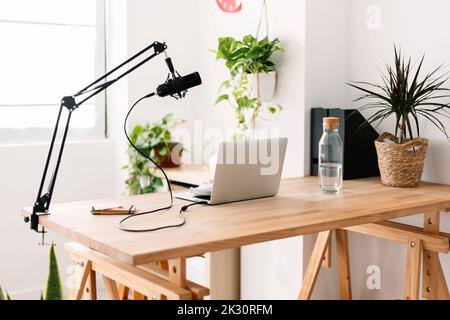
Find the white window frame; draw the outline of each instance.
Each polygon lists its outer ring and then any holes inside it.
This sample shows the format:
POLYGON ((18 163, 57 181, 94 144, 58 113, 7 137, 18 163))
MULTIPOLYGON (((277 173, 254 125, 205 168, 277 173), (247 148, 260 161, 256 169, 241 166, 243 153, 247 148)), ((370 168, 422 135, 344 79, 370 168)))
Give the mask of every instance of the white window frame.
MULTIPOLYGON (((92 107, 89 103, 95 103, 96 110, 95 113, 95 125, 91 128, 70 128, 67 139, 69 141, 94 140, 103 139, 107 138, 107 119, 106 90, 89 100, 84 104, 80 106, 80 109, 92 107)), ((49 128, 0 128, 0 145, 38 143, 42 142, 45 143, 49 141, 54 130, 54 124, 49 128)), ((97 79, 106 72, 106 0, 95 0, 97 4, 96 21, 97 26, 95 75, 97 79)), ((65 117, 68 111, 63 109, 63 116, 60 122, 58 132, 59 136, 62 135, 62 129, 65 125, 65 117)), ((87 83, 80 83, 77 89, 81 89, 96 79, 87 79, 87 83)), ((54 113, 55 125, 56 123, 56 116, 59 110, 60 105, 55 105, 54 113)), ((55 97, 55 101, 59 100, 63 97, 55 97)), ((67 95, 75 94, 75 92, 68 92, 67 95)), ((82 96, 76 101, 80 101, 83 97, 82 96)), ((78 110, 73 111, 75 114, 78 110)))

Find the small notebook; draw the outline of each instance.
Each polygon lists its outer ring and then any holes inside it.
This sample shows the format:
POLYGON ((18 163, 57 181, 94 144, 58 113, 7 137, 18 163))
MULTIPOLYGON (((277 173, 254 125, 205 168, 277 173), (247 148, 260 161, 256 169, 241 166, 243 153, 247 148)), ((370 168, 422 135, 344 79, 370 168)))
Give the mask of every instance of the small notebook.
POLYGON ((134 205, 129 206, 125 206, 115 203, 103 203, 99 204, 96 204, 96 205, 92 207, 91 212, 93 215, 124 215, 131 214, 135 213, 136 209, 134 205))

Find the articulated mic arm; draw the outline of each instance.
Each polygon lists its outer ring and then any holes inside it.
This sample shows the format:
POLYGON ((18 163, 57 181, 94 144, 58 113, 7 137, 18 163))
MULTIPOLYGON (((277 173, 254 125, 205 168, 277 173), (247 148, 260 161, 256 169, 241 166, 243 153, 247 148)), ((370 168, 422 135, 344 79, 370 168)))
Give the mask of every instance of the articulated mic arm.
MULTIPOLYGON (((101 92, 105 90, 110 86, 147 62, 165 51, 167 48, 166 43, 154 42, 124 62, 108 72, 72 96, 67 96, 62 99, 58 114, 49 149, 37 197, 33 207, 32 215, 28 218, 25 218, 25 222, 30 222, 30 228, 36 232, 44 234, 45 229, 39 230, 39 216, 48 215, 56 180, 60 165, 61 160, 63 153, 68 131, 72 113, 76 109, 84 103, 101 92), (55 167, 48 186, 47 193, 43 193, 44 186, 53 152, 54 147, 57 136, 60 119, 64 108, 68 110, 68 114, 55 167), (105 80, 110 76, 151 49, 153 49, 153 53, 132 67, 122 73, 118 76, 111 80, 105 80), (87 95, 77 103, 76 98, 83 95, 87 95)), ((171 60, 167 57, 166 62, 171 60)))

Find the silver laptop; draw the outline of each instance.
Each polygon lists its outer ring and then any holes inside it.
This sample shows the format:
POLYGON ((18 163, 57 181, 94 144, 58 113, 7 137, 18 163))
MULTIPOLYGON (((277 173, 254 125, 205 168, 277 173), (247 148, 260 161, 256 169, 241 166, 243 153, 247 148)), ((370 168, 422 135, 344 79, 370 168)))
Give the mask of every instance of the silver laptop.
POLYGON ((274 196, 278 193, 287 145, 287 138, 273 138, 271 139, 263 139, 239 142, 223 142, 219 145, 218 156, 213 183, 209 186, 201 186, 198 188, 193 188, 188 192, 175 194, 175 197, 186 200, 197 202, 202 201, 212 205, 266 197, 274 196))

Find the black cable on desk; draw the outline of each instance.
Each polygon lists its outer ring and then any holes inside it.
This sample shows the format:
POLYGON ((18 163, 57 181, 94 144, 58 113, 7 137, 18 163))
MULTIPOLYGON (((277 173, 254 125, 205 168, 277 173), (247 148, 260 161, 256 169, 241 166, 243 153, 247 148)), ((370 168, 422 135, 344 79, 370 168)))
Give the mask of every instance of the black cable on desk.
POLYGON ((119 221, 118 228, 123 231, 139 233, 140 232, 150 232, 165 229, 179 227, 183 226, 186 223, 186 219, 183 213, 185 211, 191 206, 203 204, 207 204, 207 202, 197 202, 184 206, 180 209, 179 214, 181 221, 180 223, 153 228, 143 229, 131 229, 121 226, 126 221, 136 217, 150 214, 155 213, 172 208, 174 203, 172 190, 170 182, 167 175, 163 169, 149 156, 148 156, 136 146, 131 140, 128 134, 127 129, 127 125, 128 119, 131 113, 138 103, 139 103, 143 100, 154 96, 156 93, 151 93, 137 100, 132 106, 128 112, 125 118, 123 127, 125 135, 129 143, 139 154, 153 163, 163 174, 166 182, 168 186, 170 197, 170 204, 167 206, 149 211, 142 212, 131 215, 126 217, 119 221))

